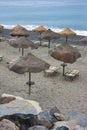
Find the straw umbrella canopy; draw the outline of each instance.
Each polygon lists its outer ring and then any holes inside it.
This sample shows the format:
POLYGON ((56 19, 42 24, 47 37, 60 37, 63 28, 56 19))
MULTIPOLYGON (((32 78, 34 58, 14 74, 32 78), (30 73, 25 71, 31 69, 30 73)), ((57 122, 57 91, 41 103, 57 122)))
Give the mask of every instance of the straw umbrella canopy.
POLYGON ((63 31, 59 32, 59 34, 66 37, 66 44, 67 42, 68 36, 75 36, 77 34, 75 32, 68 28, 64 29, 63 31))
POLYGON ((42 33, 41 35, 41 39, 44 39, 48 40, 48 48, 50 48, 50 41, 53 39, 57 39, 61 36, 59 34, 55 32, 50 29, 46 30, 48 31, 42 33))
POLYGON ((29 34, 27 30, 25 30, 27 29, 22 26, 18 24, 19 25, 17 25, 11 29, 11 33, 9 34, 12 36, 16 36, 20 37, 21 36, 25 36, 25 37, 29 36, 29 34))
POLYGON ((22 48, 22 57, 24 54, 24 48, 32 47, 30 48, 35 49, 39 48, 36 46, 38 45, 36 45, 31 41, 27 38, 25 37, 19 37, 21 38, 11 39, 10 39, 8 43, 10 43, 8 44, 16 48, 22 48))
POLYGON ((49 51, 49 54, 54 58, 57 60, 59 60, 63 62, 64 63, 60 65, 63 67, 63 77, 65 73, 65 67, 67 64, 65 63, 71 63, 71 64, 75 62, 80 56, 81 58, 81 55, 77 48, 72 46, 68 44, 62 44, 58 46, 49 51))
POLYGON ((25 30, 27 29, 22 26, 18 24, 16 26, 11 29, 11 31, 20 30, 27 31, 25 30))
POLYGON ((20 30, 15 30, 11 32, 10 35, 13 36, 17 36, 19 37, 23 36, 28 37, 29 35, 28 31, 20 30))
POLYGON ((2 31, 4 28, 4 26, 2 25, 0 25, 0 33, 2 33, 2 31))
POLYGON ((20 58, 14 65, 10 66, 10 68, 9 69, 17 73, 22 74, 26 72, 29 72, 29 95, 31 93, 30 88, 31 90, 31 73, 35 73, 40 72, 44 70, 49 68, 50 66, 50 65, 41 59, 40 59, 31 53, 29 53, 25 56, 21 57, 20 58))
POLYGON ((0 29, 3 29, 5 27, 2 25, 0 25, 0 29))
MULTIPOLYGON (((34 32, 39 32, 41 36, 42 33, 47 31, 47 29, 41 25, 31 30, 34 32)), ((40 40, 40 46, 41 44, 41 38, 40 40)))
POLYGON ((87 44, 87 37, 85 37, 81 39, 81 43, 82 42, 86 44, 87 44))

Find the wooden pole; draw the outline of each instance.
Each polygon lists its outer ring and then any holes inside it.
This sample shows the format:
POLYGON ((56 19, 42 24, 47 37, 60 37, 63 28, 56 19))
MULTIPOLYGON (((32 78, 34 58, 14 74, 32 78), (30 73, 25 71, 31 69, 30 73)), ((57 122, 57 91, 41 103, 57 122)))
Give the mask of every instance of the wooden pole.
POLYGON ((24 54, 24 48, 22 48, 22 57, 24 54))
POLYGON ((48 44, 48 48, 50 48, 50 40, 49 38, 48 44))
POLYGON ((29 72, 29 96, 31 93, 31 72, 29 72))

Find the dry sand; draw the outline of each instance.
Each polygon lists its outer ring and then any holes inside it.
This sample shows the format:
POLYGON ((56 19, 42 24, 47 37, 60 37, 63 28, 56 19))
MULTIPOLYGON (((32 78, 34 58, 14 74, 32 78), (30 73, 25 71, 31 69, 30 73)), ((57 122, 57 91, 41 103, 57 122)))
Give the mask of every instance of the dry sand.
MULTIPOLYGON (((28 80, 28 73, 27 73, 23 75, 17 74, 9 70, 6 63, 15 58, 18 58, 21 54, 18 50, 10 46, 9 46, 7 42, 0 42, 0 55, 3 55, 3 61, 0 62, 0 95, 3 93, 11 94, 16 96, 20 96, 27 99, 31 99, 39 102, 43 110, 48 110, 54 106, 57 106, 62 113, 66 115, 67 114, 73 110, 78 111, 76 112, 82 113, 87 115, 87 46, 82 45, 82 46, 77 44, 75 45, 79 50, 81 53, 82 57, 77 60, 78 61, 73 64, 68 64, 67 68, 66 66, 66 71, 68 71, 70 69, 77 69, 81 72, 80 73, 79 77, 71 82, 72 81, 66 81, 62 75, 62 67, 60 66, 62 62, 58 61, 54 59, 48 55, 48 48, 46 47, 39 47, 38 49, 34 50, 29 49, 29 48, 25 50, 25 54, 28 54, 26 53, 31 52, 40 58, 41 58, 46 61, 52 65, 57 67, 59 68, 59 72, 58 75, 51 77, 44 77, 44 72, 36 73, 32 73, 32 81, 36 82, 34 83, 36 84, 32 86, 32 92, 30 96, 29 97, 28 91, 28 87, 26 84, 26 83, 28 80)), ((79 43, 79 40, 75 38, 77 43, 79 43)), ((56 44, 51 44, 51 49, 54 45, 56 44)))

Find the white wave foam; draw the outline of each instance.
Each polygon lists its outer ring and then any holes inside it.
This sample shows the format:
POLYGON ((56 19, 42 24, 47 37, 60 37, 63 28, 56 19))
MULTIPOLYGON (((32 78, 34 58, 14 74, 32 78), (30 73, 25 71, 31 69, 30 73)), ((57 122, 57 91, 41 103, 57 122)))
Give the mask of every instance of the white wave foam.
MULTIPOLYGON (((73 29, 75 30, 72 29, 73 31, 77 33, 78 34, 76 35, 87 36, 87 30, 77 30, 73 29)), ((57 32, 59 32, 63 30, 65 28, 58 28, 51 26, 45 26, 48 30, 49 28, 54 31, 57 32)), ((30 31, 36 27, 40 25, 21 25, 24 27, 28 30, 30 30, 30 31)), ((3 28, 10 29, 12 28, 17 25, 5 25, 1 24, 5 27, 3 28)))

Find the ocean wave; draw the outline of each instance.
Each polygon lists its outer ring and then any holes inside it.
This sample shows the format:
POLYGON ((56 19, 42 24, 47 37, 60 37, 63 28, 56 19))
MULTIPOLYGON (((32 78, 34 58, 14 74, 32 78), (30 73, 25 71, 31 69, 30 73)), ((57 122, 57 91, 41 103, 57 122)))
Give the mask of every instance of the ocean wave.
MULTIPOLYGON (((79 30, 71 29, 75 32, 76 32, 77 35, 83 36, 87 36, 87 30, 79 30)), ((43 26, 47 28, 47 29, 51 28, 50 29, 56 32, 59 32, 65 29, 63 28, 61 28, 49 26, 43 26)), ((40 26, 38 25, 21 25, 24 27, 28 30, 30 31, 36 27, 40 26)), ((1 24, 3 25, 5 29, 10 29, 14 27, 15 26, 17 25, 5 25, 1 24)))

